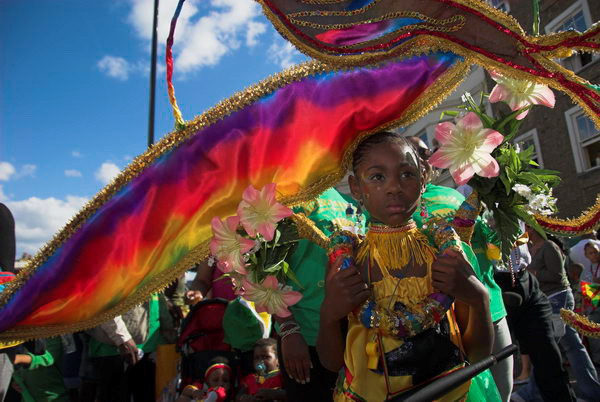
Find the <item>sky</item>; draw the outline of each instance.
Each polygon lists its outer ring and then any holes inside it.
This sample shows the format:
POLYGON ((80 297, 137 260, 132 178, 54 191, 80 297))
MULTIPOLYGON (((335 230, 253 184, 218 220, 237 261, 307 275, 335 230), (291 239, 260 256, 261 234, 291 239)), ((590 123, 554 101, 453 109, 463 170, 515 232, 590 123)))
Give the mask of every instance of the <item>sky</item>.
MULTIPOLYGON (((25 252, 33 254, 59 230, 91 198, 147 147, 151 40, 153 0, 1 0, 0 6, 0 200, 10 208, 16 220, 17 256, 25 252)), ((222 100, 258 81, 306 59, 279 36, 262 13, 260 6, 252 0, 186 0, 178 20, 173 51, 175 58, 174 86, 179 106, 186 120, 190 120, 222 100)), ((177 0, 160 0, 158 39, 158 68, 156 94, 155 139, 159 139, 175 129, 166 88, 164 58, 166 38, 177 0)))

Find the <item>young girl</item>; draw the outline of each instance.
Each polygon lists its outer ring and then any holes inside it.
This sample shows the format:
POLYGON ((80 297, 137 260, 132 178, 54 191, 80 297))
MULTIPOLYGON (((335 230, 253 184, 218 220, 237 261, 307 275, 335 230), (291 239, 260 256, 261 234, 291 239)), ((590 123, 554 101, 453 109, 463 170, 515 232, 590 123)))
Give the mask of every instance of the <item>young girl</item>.
MULTIPOLYGON (((369 213, 371 220, 367 236, 354 252, 355 265, 349 264, 340 256, 331 264, 326 283, 326 296, 321 308, 321 323, 317 347, 322 364, 333 372, 341 369, 335 400, 383 401, 464 365, 465 360, 474 362, 490 354, 493 338, 487 290, 475 276, 473 269, 460 250, 460 242, 455 242, 456 247, 446 247, 441 256, 432 244, 449 242, 451 234, 433 226, 429 231, 431 236, 416 228, 411 216, 418 206, 427 181, 426 174, 413 147, 403 138, 394 133, 382 132, 370 136, 358 145, 353 155, 353 175, 348 179, 352 194, 369 213), (342 328, 347 318, 347 334, 342 328), (451 308, 452 298, 457 299, 451 308)), ((468 382, 446 395, 442 400, 456 400, 464 397, 469 388, 468 382)), ((477 262, 469 248, 465 247, 472 265, 477 262)))
POLYGON ((177 402, 197 401, 210 402, 223 402, 228 400, 232 391, 233 377, 233 372, 226 358, 216 357, 209 362, 209 366, 205 372, 204 377, 204 383, 197 382, 184 388, 177 402))

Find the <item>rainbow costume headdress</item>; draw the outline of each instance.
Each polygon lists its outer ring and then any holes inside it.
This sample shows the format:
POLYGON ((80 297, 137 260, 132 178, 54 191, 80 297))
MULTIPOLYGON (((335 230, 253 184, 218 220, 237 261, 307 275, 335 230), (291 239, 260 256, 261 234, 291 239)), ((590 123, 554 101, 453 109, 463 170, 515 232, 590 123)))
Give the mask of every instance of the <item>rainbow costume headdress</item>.
MULTIPOLYGON (((0 295, 0 342, 51 336, 93 327, 145 300, 152 293, 162 289, 195 263, 207 257, 211 218, 232 216, 244 190, 250 184, 257 188, 273 182, 277 184, 279 202, 289 206, 312 199, 341 179, 349 165, 351 152, 361 139, 377 131, 413 123, 449 95, 466 76, 473 63, 509 76, 544 83, 569 94, 600 127, 600 95, 595 87, 550 60, 565 55, 572 49, 597 53, 600 46, 600 24, 583 33, 570 32, 536 37, 527 36, 514 19, 478 0, 298 0, 259 0, 272 23, 300 49, 318 60, 290 68, 234 95, 186 124, 180 119, 178 128, 133 162, 109 185, 96 195, 33 259, 0 295)), ((174 104, 174 95, 170 81, 173 59, 167 60, 170 94, 174 104)))

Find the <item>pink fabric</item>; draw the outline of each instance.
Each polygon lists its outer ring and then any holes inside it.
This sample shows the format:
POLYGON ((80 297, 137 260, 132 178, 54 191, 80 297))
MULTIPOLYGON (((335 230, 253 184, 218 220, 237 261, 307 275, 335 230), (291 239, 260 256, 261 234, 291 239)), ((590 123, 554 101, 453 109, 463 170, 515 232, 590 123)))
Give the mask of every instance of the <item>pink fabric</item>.
POLYGON ((230 301, 236 298, 234 291, 232 282, 230 278, 220 278, 224 274, 216 265, 213 270, 211 279, 212 281, 212 298, 222 298, 230 301))

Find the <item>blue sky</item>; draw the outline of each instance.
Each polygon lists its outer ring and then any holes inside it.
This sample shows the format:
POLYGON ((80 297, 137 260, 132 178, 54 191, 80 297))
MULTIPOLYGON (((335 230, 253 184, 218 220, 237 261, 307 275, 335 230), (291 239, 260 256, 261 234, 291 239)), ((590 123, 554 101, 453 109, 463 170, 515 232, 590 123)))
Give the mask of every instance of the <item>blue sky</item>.
MULTIPOLYGON (((145 151, 147 139, 150 44, 153 0, 109 0, 92 2, 76 0, 1 0, 0 5, 0 153, 0 200, 12 209, 17 225, 17 246, 19 255, 24 251, 33 253, 135 156, 145 151)), ((277 34, 262 14, 259 6, 251 0, 187 0, 178 23, 175 39, 175 87, 177 99, 185 119, 189 120, 235 92, 305 58, 294 50, 277 34)), ((157 139, 172 131, 174 123, 167 95, 164 74, 164 45, 177 0, 161 0, 159 31, 159 70, 157 84, 155 135, 157 139)))

